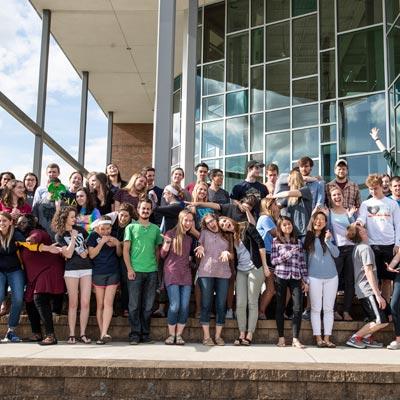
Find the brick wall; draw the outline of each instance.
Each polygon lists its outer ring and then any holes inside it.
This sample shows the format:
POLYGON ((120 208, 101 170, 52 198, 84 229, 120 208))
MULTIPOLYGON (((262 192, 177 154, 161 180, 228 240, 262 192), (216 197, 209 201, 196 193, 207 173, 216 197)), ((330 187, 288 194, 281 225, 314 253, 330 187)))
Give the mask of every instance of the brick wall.
POLYGON ((140 171, 143 166, 151 165, 152 157, 152 146, 153 124, 117 123, 113 125, 112 154, 112 162, 117 164, 121 172, 123 179, 128 180, 133 173, 140 171))

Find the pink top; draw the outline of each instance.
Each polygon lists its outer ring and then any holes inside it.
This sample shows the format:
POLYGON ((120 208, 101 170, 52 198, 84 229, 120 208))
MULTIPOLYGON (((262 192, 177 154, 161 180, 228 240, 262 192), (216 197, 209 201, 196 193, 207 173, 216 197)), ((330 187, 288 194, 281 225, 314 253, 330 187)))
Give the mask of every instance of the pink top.
MULTIPOLYGON (((192 277, 189 258, 192 244, 192 239, 189 235, 185 235, 182 244, 182 255, 177 255, 173 250, 172 242, 168 252, 165 252, 161 247, 161 257, 165 259, 164 264, 164 283, 166 287, 173 285, 185 285, 192 286, 192 277)), ((166 232, 165 236, 166 236, 172 239, 176 237, 176 231, 174 229, 166 232)))
POLYGON ((231 270, 228 262, 222 262, 219 258, 222 252, 230 250, 228 242, 224 239, 220 233, 214 233, 207 229, 201 231, 199 242, 204 248, 206 254, 201 259, 198 271, 198 276, 200 277, 231 278, 231 270))
MULTIPOLYGON (((28 203, 24 203, 23 206, 17 208, 21 213, 22 214, 29 214, 32 212, 32 208, 31 207, 28 203)), ((9 206, 4 205, 4 203, 0 201, 0 211, 11 213, 13 209, 12 207, 7 207, 9 206)))

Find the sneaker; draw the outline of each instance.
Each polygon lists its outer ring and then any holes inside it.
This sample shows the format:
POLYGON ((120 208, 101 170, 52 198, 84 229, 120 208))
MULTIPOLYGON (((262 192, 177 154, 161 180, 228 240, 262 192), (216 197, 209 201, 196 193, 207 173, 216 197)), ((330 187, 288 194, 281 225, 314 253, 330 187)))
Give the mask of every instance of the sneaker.
POLYGON ((6 335, 1 341, 3 342, 7 342, 16 343, 21 342, 21 340, 19 336, 14 332, 16 331, 8 331, 6 335))
POLYGON ((151 344, 155 343, 154 340, 153 340, 149 337, 142 337, 141 342, 145 344, 151 344))
POLYGON ((392 350, 400 350, 400 342, 398 342, 395 340, 396 341, 392 341, 387 347, 387 349, 392 350))
POLYGON ((234 314, 232 309, 228 309, 225 316, 226 319, 234 319, 234 314))
POLYGON ((349 338, 346 343, 347 346, 354 347, 360 349, 364 349, 368 346, 362 341, 364 340, 360 340, 353 336, 349 338))
POLYGON ((374 340, 372 336, 368 337, 370 338, 363 338, 362 341, 366 346, 366 347, 375 348, 383 348, 383 343, 378 342, 374 340))
POLYGON ((311 314, 310 309, 306 309, 306 311, 305 309, 302 315, 302 319, 305 320, 309 321, 310 319, 311 314))
POLYGON ((131 337, 129 341, 129 344, 132 345, 138 345, 140 342, 140 338, 138 337, 131 337))

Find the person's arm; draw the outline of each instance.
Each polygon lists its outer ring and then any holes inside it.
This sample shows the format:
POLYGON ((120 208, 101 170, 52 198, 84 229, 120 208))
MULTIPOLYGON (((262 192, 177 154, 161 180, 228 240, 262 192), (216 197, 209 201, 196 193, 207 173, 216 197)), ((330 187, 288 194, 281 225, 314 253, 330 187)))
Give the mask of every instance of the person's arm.
POLYGON ((325 238, 325 242, 329 251, 331 254, 333 258, 335 258, 339 257, 340 252, 338 248, 333 242, 333 238, 331 232, 328 230, 326 233, 325 238))
POLYGON ((246 215, 247 219, 250 224, 254 226, 256 225, 256 221, 254 217, 254 216, 249 208, 249 207, 246 203, 242 203, 242 211, 244 211, 246 215))
POLYGON ((287 190, 289 191, 284 191, 277 193, 269 195, 266 197, 271 198, 280 199, 290 197, 302 197, 302 194, 300 190, 287 190))
POLYGON ((283 250, 280 252, 278 252, 278 247, 275 243, 275 241, 273 241, 271 255, 271 263, 274 265, 282 264, 284 262, 289 259, 293 256, 293 251, 294 249, 287 250, 283 250))
POLYGON ((129 280, 134 280, 136 276, 135 272, 132 265, 131 264, 130 252, 131 246, 131 241, 129 240, 124 240, 123 249, 123 258, 127 271, 127 275, 129 280))
POLYGON ((400 268, 396 268, 400 262, 400 251, 397 251, 397 252, 390 263, 388 264, 387 262, 386 265, 387 269, 389 272, 400 273, 400 268))
POLYGON ((66 258, 68 259, 71 258, 74 252, 75 248, 75 244, 78 233, 77 231, 73 229, 71 233, 71 238, 70 242, 67 246, 63 246, 62 249, 62 255, 66 258))
POLYGON ((100 252, 103 247, 110 237, 108 236, 102 236, 100 240, 97 245, 93 247, 93 246, 88 245, 88 250, 90 260, 91 259, 95 258, 100 252))
POLYGON ((187 203, 189 205, 196 207, 202 207, 207 208, 207 207, 217 211, 221 210, 221 208, 220 204, 211 202, 184 202, 187 203))
POLYGON ((360 209, 359 210, 359 214, 357 218, 356 222, 362 223, 362 225, 364 225, 366 224, 367 216, 367 208, 365 204, 366 203, 361 203, 360 209))
POLYGON ((386 305, 386 301, 385 300, 382 296, 377 283, 375 275, 373 271, 373 265, 369 264, 370 265, 365 265, 363 266, 365 273, 365 274, 378 303, 379 307, 379 308, 384 309, 386 305))
POLYGON ((375 141, 375 143, 379 150, 383 152, 387 150, 385 146, 382 142, 379 136, 379 129, 375 127, 371 129, 370 134, 371 138, 375 141))
POLYGON ((165 258, 168 254, 170 250, 172 242, 172 238, 166 235, 164 235, 164 240, 163 244, 161 248, 160 254, 161 258, 165 258))
POLYGON ((400 173, 400 167, 396 162, 395 158, 391 155, 391 151, 385 147, 379 136, 379 129, 375 127, 371 129, 370 135, 375 142, 376 145, 381 152, 383 152, 383 155, 389 167, 392 172, 392 175, 399 175, 400 173))
POLYGON ((395 238, 394 255, 399 250, 400 246, 400 209, 396 202, 392 208, 393 208, 393 221, 395 232, 395 238))
POLYGON ((319 207, 323 207, 325 203, 325 181, 321 180, 320 180, 317 182, 318 186, 316 200, 316 206, 319 207))

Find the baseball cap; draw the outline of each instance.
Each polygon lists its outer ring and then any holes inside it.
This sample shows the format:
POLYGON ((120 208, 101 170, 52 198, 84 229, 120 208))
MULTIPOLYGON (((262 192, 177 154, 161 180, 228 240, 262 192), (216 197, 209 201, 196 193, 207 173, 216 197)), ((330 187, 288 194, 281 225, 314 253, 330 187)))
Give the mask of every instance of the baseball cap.
POLYGON ((266 165, 263 163, 258 162, 260 161, 255 160, 251 160, 246 163, 246 170, 247 170, 256 166, 261 167, 259 168, 263 168, 266 165))
POLYGON ((338 160, 337 160, 335 164, 335 168, 340 164, 345 164, 346 167, 348 167, 348 164, 346 160, 344 159, 340 159, 338 160))

